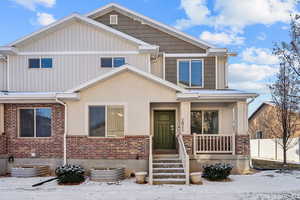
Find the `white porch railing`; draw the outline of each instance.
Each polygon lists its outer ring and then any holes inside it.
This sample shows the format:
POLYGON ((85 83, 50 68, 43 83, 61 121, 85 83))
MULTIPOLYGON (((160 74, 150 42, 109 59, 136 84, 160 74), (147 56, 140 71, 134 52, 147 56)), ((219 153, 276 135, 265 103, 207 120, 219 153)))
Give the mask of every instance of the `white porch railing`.
POLYGON ((194 139, 193 137, 194 143, 194 154, 209 153, 228 153, 235 154, 235 138, 234 134, 232 135, 220 135, 208 134, 204 134, 198 135, 200 134, 194 134, 194 139))
POLYGON ((153 146, 153 135, 150 135, 149 142, 149 184, 151 184, 152 186, 153 182, 153 154, 152 150, 153 146))
POLYGON ((189 184, 189 155, 187 153, 184 143, 182 136, 183 135, 178 135, 177 138, 179 146, 179 157, 182 161, 184 169, 186 180, 186 184, 189 184))

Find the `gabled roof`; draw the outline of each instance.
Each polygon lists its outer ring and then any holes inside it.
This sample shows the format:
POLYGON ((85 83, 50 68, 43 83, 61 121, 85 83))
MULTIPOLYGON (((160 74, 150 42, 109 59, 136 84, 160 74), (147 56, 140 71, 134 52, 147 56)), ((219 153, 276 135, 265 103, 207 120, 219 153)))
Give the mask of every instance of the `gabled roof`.
POLYGON ((73 20, 79 20, 94 26, 94 27, 102 29, 112 33, 113 34, 132 42, 137 44, 141 46, 142 49, 146 49, 144 48, 151 49, 157 49, 158 47, 159 46, 152 45, 131 36, 125 33, 119 31, 87 17, 81 15, 77 13, 74 13, 45 27, 39 30, 20 39, 9 44, 8 46, 14 46, 26 40, 36 36, 44 32, 57 27, 62 24, 69 22, 73 20))
POLYGON ((205 49, 211 48, 215 48, 213 45, 201 40, 184 33, 174 28, 164 24, 145 16, 128 9, 124 7, 114 3, 111 3, 106 5, 87 14, 86 15, 86 16, 94 19, 107 13, 113 10, 115 10, 129 17, 136 19, 138 19, 151 26, 169 34, 188 42, 205 49))
POLYGON ((253 113, 252 113, 248 119, 249 120, 251 120, 263 107, 267 105, 271 106, 275 106, 276 105, 272 102, 270 101, 266 101, 262 103, 261 104, 253 113))
POLYGON ((102 81, 106 80, 116 75, 126 71, 129 71, 139 75, 147 79, 165 86, 172 89, 176 91, 183 92, 186 90, 168 81, 162 79, 156 76, 149 73, 143 71, 137 68, 126 64, 118 68, 114 69, 107 73, 96 78, 86 82, 78 86, 67 91, 67 92, 71 93, 78 92, 90 87, 99 82, 102 81))

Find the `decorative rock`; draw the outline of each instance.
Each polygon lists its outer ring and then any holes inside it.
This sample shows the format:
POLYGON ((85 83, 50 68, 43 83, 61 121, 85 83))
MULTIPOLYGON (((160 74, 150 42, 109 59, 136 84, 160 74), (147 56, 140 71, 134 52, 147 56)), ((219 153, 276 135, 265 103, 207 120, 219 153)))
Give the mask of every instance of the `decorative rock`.
POLYGON ((144 184, 145 182, 145 178, 147 174, 147 172, 137 172, 135 173, 136 179, 136 183, 140 184, 144 184))
POLYGON ((193 172, 195 173, 190 173, 191 181, 192 184, 203 184, 201 176, 203 174, 200 172, 193 172))

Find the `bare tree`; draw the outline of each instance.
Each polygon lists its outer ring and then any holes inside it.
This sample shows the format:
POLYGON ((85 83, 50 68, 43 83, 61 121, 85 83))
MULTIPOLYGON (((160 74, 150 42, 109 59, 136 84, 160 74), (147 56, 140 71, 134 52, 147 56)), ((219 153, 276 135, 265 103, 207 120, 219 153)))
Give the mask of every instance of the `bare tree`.
MULTIPOLYGON (((275 126, 271 126, 271 127, 267 125, 272 133, 274 138, 279 138, 279 143, 282 147, 283 151, 283 162, 285 166, 287 157, 287 151, 291 145, 292 140, 291 139, 295 133, 297 126, 297 122, 299 118, 299 93, 300 91, 299 86, 297 83, 297 76, 294 72, 294 69, 290 67, 290 64, 286 61, 284 57, 279 56, 280 60, 280 68, 276 78, 275 82, 269 86, 273 102, 275 105, 275 118, 277 122, 275 126)), ((280 49, 275 49, 274 52, 276 56, 283 51, 280 49)))

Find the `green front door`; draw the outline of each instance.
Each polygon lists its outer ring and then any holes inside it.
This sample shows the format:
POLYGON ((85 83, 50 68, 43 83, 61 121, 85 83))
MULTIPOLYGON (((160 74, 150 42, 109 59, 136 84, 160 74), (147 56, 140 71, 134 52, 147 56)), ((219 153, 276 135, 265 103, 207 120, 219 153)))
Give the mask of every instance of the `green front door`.
POLYGON ((155 111, 154 114, 154 149, 174 149, 176 148, 175 141, 175 111, 155 111))

